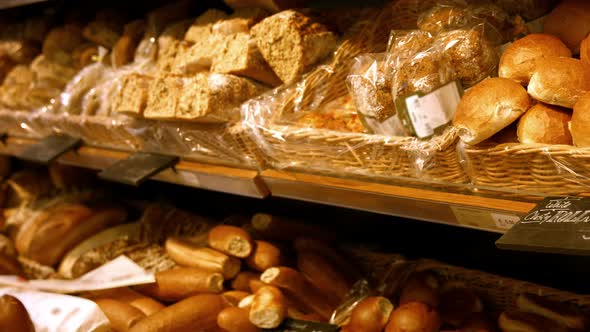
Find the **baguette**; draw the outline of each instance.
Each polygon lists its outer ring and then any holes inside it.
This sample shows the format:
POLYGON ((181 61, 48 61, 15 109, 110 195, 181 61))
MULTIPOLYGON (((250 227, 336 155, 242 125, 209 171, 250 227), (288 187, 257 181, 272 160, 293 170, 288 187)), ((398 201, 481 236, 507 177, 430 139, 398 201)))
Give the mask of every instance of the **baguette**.
POLYGON ((24 305, 16 298, 10 295, 4 295, 0 297, 0 331, 21 332, 34 332, 35 328, 24 305))
POLYGON ((246 258, 251 254, 253 247, 251 235, 239 227, 222 225, 215 227, 209 232, 208 243, 211 248, 216 249, 228 255, 240 258, 246 258))
MULTIPOLYGON (((351 263, 350 260, 345 257, 327 242, 329 240, 321 240, 317 238, 305 237, 297 237, 294 241, 294 246, 297 252, 307 251, 311 251, 321 255, 337 266, 338 269, 345 275, 349 276, 349 281, 355 282, 362 278, 358 268, 351 263)), ((323 237, 330 236, 327 234, 323 237)))
POLYGON ((251 323, 249 319, 249 314, 248 310, 234 307, 230 307, 225 309, 220 312, 217 318, 217 324, 223 331, 230 332, 257 332, 261 330, 258 327, 251 323))
POLYGON ((246 263, 251 269, 262 272, 269 268, 282 265, 282 257, 281 250, 276 246, 268 242, 264 241, 254 241, 254 249, 251 255, 246 259, 246 263))
POLYGON ((141 320, 131 328, 130 332, 176 332, 199 331, 206 331, 217 328, 217 315, 227 306, 221 295, 207 294, 201 294, 185 299, 141 320))
POLYGON ((258 291, 261 288, 266 285, 265 283, 259 280, 254 279, 250 279, 252 280, 249 280, 249 288, 252 293, 254 293, 258 291))
POLYGON ((391 314, 394 308, 391 302, 387 299, 383 297, 368 297, 359 303, 352 311, 350 319, 349 326, 353 331, 374 332, 382 332, 385 328, 389 320, 391 314))
POLYGON ((137 292, 127 287, 104 290, 90 293, 86 297, 92 300, 105 299, 103 298, 117 300, 126 303, 138 309, 147 316, 148 316, 164 308, 165 306, 159 302, 151 298, 137 292))
POLYGON ((310 283, 320 290, 334 297, 340 302, 346 297, 353 284, 338 267, 327 259, 317 253, 310 251, 299 251, 298 254, 297 267, 310 283))
POLYGON ((254 299, 254 294, 251 294, 242 299, 238 304, 238 307, 244 309, 249 309, 254 299))
POLYGON ((221 293, 223 290, 223 277, 220 273, 216 273, 195 268, 177 268, 168 271, 158 272, 155 274, 156 282, 154 283, 139 287, 140 292, 146 293, 147 295, 166 302, 172 302, 184 299, 199 293, 221 293))
POLYGON ((234 291, 227 291, 222 294, 222 295, 224 299, 230 305, 234 307, 237 307, 242 300, 246 297, 250 295, 250 293, 242 291, 238 291, 232 290, 234 291))
POLYGON ((307 282, 301 273, 291 268, 285 267, 274 267, 266 270, 261 276, 261 281, 268 284, 278 287, 286 291, 288 295, 292 297, 300 303, 304 304, 312 311, 318 314, 324 319, 329 320, 336 306, 336 305, 319 293, 312 285, 307 282))
POLYGON ((521 294, 516 301, 516 305, 521 311, 528 312, 542 316, 566 326, 573 331, 586 331, 588 324, 588 322, 584 315, 570 307, 532 294, 521 294))
POLYGON ((283 321, 286 317, 287 311, 286 299, 282 293, 278 288, 271 286, 266 286, 261 288, 255 293, 251 306, 250 305, 249 318, 250 322, 256 326, 261 328, 270 329, 277 328, 283 321))
POLYGON ((231 283, 231 287, 232 289, 241 291, 250 292, 250 280, 260 280, 260 273, 257 273, 249 271, 244 271, 239 273, 231 283))
POLYGON ((126 303, 117 300, 104 298, 104 299, 93 300, 100 308, 110 321, 111 328, 116 332, 126 332, 138 322, 147 316, 142 311, 126 303))
POLYGON ((178 264, 183 266, 199 268, 205 270, 220 273, 227 279, 232 279, 240 272, 241 264, 240 260, 226 255, 216 250, 199 246, 186 239, 172 237, 167 239, 165 246, 168 255, 178 264))

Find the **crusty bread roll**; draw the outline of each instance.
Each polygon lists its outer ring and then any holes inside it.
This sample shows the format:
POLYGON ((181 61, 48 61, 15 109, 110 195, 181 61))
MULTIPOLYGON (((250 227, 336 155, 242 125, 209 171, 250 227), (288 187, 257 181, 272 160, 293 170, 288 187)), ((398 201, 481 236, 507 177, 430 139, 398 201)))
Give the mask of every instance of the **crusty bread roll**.
POLYGON ((551 144, 557 144, 572 145, 572 138, 568 126, 571 119, 571 111, 557 106, 545 105, 547 104, 539 103, 529 109, 520 119, 518 123, 517 133, 519 142, 526 144, 532 143, 551 144))
POLYGON ((250 281, 253 280, 259 280, 260 278, 260 273, 257 273, 249 271, 243 271, 239 273, 238 274, 231 283, 231 287, 232 289, 241 291, 250 292, 250 281))
POLYGON ((4 295, 0 297, 0 331, 21 332, 34 332, 35 328, 24 305, 16 298, 10 295, 4 295))
POLYGON ((249 319, 251 323, 260 328, 270 329, 277 328, 287 316, 287 306, 285 297, 279 289, 273 286, 264 286, 255 293, 249 312, 249 319))
POLYGON ((528 84, 535 70, 536 59, 542 57, 549 56, 572 57, 571 50, 558 38, 554 36, 546 34, 531 34, 516 41, 509 46, 504 52, 501 57, 499 66, 498 75, 501 77, 512 79, 524 85, 528 84))
POLYGON ((590 2, 583 0, 564 0, 559 3, 547 17, 544 24, 544 32, 559 37, 573 52, 577 54, 581 42, 590 31, 590 2))
POLYGON ((317 253, 312 251, 298 251, 297 267, 309 282, 322 292, 337 299, 339 302, 345 299, 354 282, 349 279, 348 276, 329 260, 317 253))
POLYGON ((246 297, 250 295, 250 293, 242 291, 233 290, 231 291, 227 291, 222 294, 222 296, 227 303, 232 306, 237 307, 242 300, 246 297))
POLYGON ((19 250, 21 254, 47 266, 52 266, 59 262, 68 251, 90 236, 104 229, 124 222, 128 216, 124 208, 112 207, 105 207, 92 210, 77 204, 66 204, 55 209, 47 219, 41 220, 20 230, 16 240, 17 248, 27 248, 23 251, 19 250))
POLYGON ((454 126, 459 129, 459 135, 464 142, 474 145, 482 142, 509 125, 517 119, 529 109, 531 102, 526 90, 519 84, 514 81, 503 78, 490 78, 481 82, 466 92, 459 104, 456 111, 453 122, 454 126))
POLYGON ((432 307, 438 307, 440 299, 438 294, 440 284, 434 275, 427 273, 416 273, 409 278, 402 289, 399 302, 400 305, 411 302, 420 302, 428 305, 432 307))
POLYGON ((146 316, 142 311, 124 302, 112 299, 103 298, 104 299, 93 300, 100 308, 107 317, 109 319, 111 328, 116 332, 126 332, 134 325, 146 316))
POLYGON ((231 256, 241 258, 246 258, 251 254, 253 247, 252 239, 249 233, 242 229, 234 226, 220 225, 210 230, 208 238, 208 243, 210 247, 231 256))
POLYGON ((258 280, 253 279, 249 280, 249 288, 250 292, 254 293, 258 291, 261 288, 266 285, 265 283, 259 280, 258 280))
POLYGON ((223 276, 219 273, 212 272, 195 268, 178 268, 170 270, 155 273, 156 282, 154 283, 138 287, 139 291, 157 299, 163 301, 167 301, 171 302, 181 300, 200 293, 219 293, 223 291, 223 276))
POLYGON ((282 261, 282 257, 281 250, 276 246, 268 242, 264 241, 254 241, 254 248, 251 255, 246 259, 246 263, 251 269, 262 272, 271 267, 280 266, 282 261))
POLYGON ((574 111, 571 119, 570 126, 570 130, 573 140, 574 145, 578 147, 590 147, 590 135, 588 132, 588 125, 590 122, 590 92, 581 97, 574 107, 574 111))
POLYGON ((249 309, 252 303, 254 298, 254 294, 251 294, 242 299, 238 304, 238 307, 244 309, 249 309))
POLYGON ((573 331, 586 331, 588 326, 588 320, 582 313, 567 305, 553 301, 551 301, 539 296, 531 294, 522 294, 516 299, 516 304, 519 309, 523 311, 539 315, 547 318, 567 327, 573 331))
MULTIPOLYGON (((336 265, 338 269, 348 276, 349 279, 354 282, 362 278, 362 276, 359 271, 359 268, 354 265, 351 260, 335 249, 335 246, 328 243, 328 242, 309 237, 297 237, 294 241, 294 246, 297 252, 308 251, 312 251, 321 255, 336 265)), ((315 235, 318 233, 309 233, 315 235)))
POLYGON ((551 320, 541 316, 529 313, 525 313, 520 311, 513 311, 509 312, 503 312, 498 319, 498 324, 501 330, 505 332, 549 332, 547 331, 556 332, 566 332, 569 330, 563 325, 561 325, 551 320))
POLYGON ((167 239, 165 245, 166 251, 171 258, 178 264, 183 266, 199 268, 205 270, 221 273, 225 279, 232 279, 239 273, 241 266, 241 261, 210 248, 206 248, 194 243, 187 239, 172 237, 167 239))
POLYGON ((350 317, 349 326, 353 331, 376 332, 382 332, 389 320, 391 314, 394 308, 391 302, 387 299, 383 297, 368 297, 359 303, 353 310, 350 317))
POLYGON ((562 57, 549 56, 537 59, 537 64, 536 69, 528 85, 528 93, 536 100, 549 104, 569 108, 573 108, 580 97, 590 90, 590 68, 583 65, 581 61, 577 59, 562 57))
POLYGON ((298 302, 308 307, 307 309, 318 314, 324 319, 330 318, 336 306, 330 299, 325 297, 309 283, 305 279, 299 271, 288 267, 273 267, 265 271, 260 278, 262 282, 278 287, 284 290, 298 302))
POLYGON ((217 319, 217 324, 223 331, 230 332, 257 332, 261 330, 258 327, 251 323, 249 319, 249 314, 248 310, 240 308, 232 307, 225 309, 218 314, 217 319))
POLYGON ((441 298, 439 306, 439 310, 442 321, 455 327, 460 327, 472 314, 482 312, 483 308, 483 304, 480 298, 470 289, 466 288, 462 285, 458 284, 450 284, 444 286, 441 292, 441 298))
POLYGON ((417 302, 411 302, 403 305, 394 310, 386 327, 385 332, 438 332, 441 325, 441 321, 437 312, 425 304, 417 302))
POLYGON ((147 316, 159 311, 165 307, 163 304, 151 298, 137 292, 127 287, 122 287, 118 288, 97 291, 86 294, 83 297, 93 300, 104 299, 112 299, 126 303, 138 309, 147 316))
POLYGON ((199 331, 208 331, 217 328, 217 316, 227 305, 220 295, 208 294, 202 294, 191 297, 165 308, 158 312, 141 320, 130 329, 130 332, 176 332, 199 331))

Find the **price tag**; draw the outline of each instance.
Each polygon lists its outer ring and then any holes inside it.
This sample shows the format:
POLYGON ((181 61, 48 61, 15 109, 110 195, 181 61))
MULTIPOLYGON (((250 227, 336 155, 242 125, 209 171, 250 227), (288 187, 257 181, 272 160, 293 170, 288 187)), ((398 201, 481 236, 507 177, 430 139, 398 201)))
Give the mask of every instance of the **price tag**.
POLYGON ((81 139, 66 135, 56 134, 47 137, 27 149, 21 154, 18 157, 25 160, 47 164, 53 161, 61 155, 68 151, 77 147, 82 143, 81 139))
MULTIPOLYGON (((590 199, 579 197, 549 197, 540 203, 501 237, 496 243, 497 247, 502 249, 576 255, 590 255, 590 199)), ((511 222, 511 220, 502 220, 502 222, 511 222)))
POLYGON ((506 230, 511 228, 520 221, 520 217, 512 215, 508 215, 502 214, 492 213, 491 216, 495 223, 497 227, 497 228, 502 229, 507 229, 506 230))
POLYGON ((165 169, 173 166, 178 161, 178 157, 165 155, 141 152, 133 154, 126 159, 119 161, 110 167, 104 170, 97 175, 101 178, 107 180, 136 186, 165 169))
POLYGON ((290 319, 286 319, 283 323, 279 328, 273 329, 266 329, 263 331, 272 332, 335 332, 339 331, 339 326, 323 323, 314 322, 298 320, 290 319))

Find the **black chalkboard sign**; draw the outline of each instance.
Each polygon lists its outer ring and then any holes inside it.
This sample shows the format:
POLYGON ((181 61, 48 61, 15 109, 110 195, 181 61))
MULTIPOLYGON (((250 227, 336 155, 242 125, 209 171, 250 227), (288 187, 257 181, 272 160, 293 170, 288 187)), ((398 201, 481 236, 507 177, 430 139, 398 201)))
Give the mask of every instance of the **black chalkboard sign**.
POLYGON ((107 180, 136 186, 163 170, 173 166, 178 161, 178 157, 165 155, 141 152, 133 154, 126 159, 118 161, 110 167, 100 172, 98 176, 103 179, 107 180))
POLYGON ((340 330, 339 326, 323 323, 306 321, 290 319, 286 319, 281 326, 275 329, 266 329, 263 331, 270 332, 336 332, 340 330))
POLYGON ((81 139, 61 134, 55 134, 46 137, 37 143, 31 146, 20 154, 18 157, 25 160, 30 161, 47 164, 54 160, 64 153, 79 146, 82 142, 81 139))
POLYGON ((496 242, 497 247, 501 249, 577 255, 590 255, 590 198, 574 197, 548 197, 534 208, 529 214, 524 217, 496 242))

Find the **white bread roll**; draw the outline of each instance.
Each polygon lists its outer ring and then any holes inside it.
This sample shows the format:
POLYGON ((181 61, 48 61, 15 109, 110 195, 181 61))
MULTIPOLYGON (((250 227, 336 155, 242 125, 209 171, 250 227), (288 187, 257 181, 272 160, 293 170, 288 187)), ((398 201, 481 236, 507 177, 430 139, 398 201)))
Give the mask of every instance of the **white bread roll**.
POLYGON ((255 293, 249 312, 249 319, 252 324, 260 328, 271 329, 277 328, 287 316, 287 305, 285 297, 278 288, 271 286, 264 286, 255 293))
POLYGON ((103 298, 95 300, 95 302, 100 308, 110 321, 111 328, 116 332, 126 332, 134 325, 147 316, 144 313, 138 309, 124 302, 112 299, 103 298))
POLYGON ((239 258, 245 258, 249 256, 253 249, 253 242, 249 233, 242 229, 234 226, 220 225, 210 230, 208 237, 208 243, 211 248, 218 250, 228 255, 239 258))
POLYGON ((454 117, 453 124, 460 132, 460 136, 463 141, 473 145, 482 142, 509 125, 527 111, 530 107, 531 101, 525 89, 517 83, 511 80, 504 78, 491 78, 483 81, 478 84, 465 93, 458 106, 454 117))
POLYGON ((586 0, 563 0, 547 17, 544 26, 544 32, 559 37, 573 52, 577 54, 581 42, 590 31, 590 2, 586 0))
POLYGON ((534 99, 548 104, 560 106, 568 108, 572 108, 580 97, 590 90, 590 69, 583 65, 581 61, 573 58, 559 57, 550 56, 548 57, 540 58, 536 60, 537 67, 528 85, 528 92, 534 99))
POLYGON ((587 129, 590 122, 590 92, 579 99, 575 106, 570 125, 570 130, 573 140, 574 145, 578 147, 590 147, 590 134, 587 129))
POLYGON ((220 312, 217 318, 217 324, 223 331, 232 332, 257 332, 261 330, 249 321, 249 313, 247 309, 238 308, 234 307, 229 307, 220 312))
POLYGON ((520 119, 518 123, 517 133, 519 142, 526 144, 534 143, 564 145, 572 145, 572 138, 568 126, 571 119, 571 111, 557 106, 547 105, 539 102, 526 112, 520 119))
POLYGON ((391 314, 394 308, 393 304, 386 298, 381 297, 368 297, 359 303, 352 311, 349 324, 349 328, 354 331, 377 332, 381 332, 386 326, 389 320, 391 314))
POLYGON ((35 330, 34 326, 24 305, 16 298, 10 295, 3 295, 0 299, 0 331, 23 332, 34 332, 35 330))
POLYGON ((548 56, 555 56, 572 57, 570 49, 558 38, 554 36, 546 34, 531 34, 514 42, 506 49, 501 57, 499 67, 499 71, 498 75, 501 77, 512 79, 524 85, 527 85, 536 68, 535 63, 537 58, 548 56))

